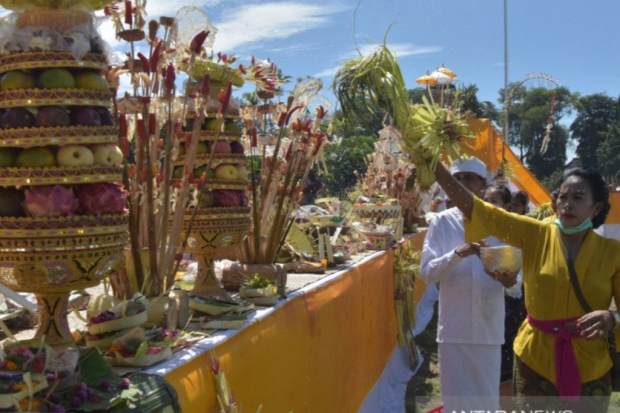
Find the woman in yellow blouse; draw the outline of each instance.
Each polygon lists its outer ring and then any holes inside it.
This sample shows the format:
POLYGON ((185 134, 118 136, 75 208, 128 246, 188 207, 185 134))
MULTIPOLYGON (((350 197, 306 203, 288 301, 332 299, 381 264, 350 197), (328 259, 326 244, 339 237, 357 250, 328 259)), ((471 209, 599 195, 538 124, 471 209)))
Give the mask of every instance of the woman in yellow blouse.
MULTIPOLYGON (((515 356, 514 374, 517 407, 523 410, 542 409, 559 409, 568 400, 568 408, 575 412, 599 413, 607 411, 611 389, 609 372, 612 365, 608 352, 607 333, 618 325, 619 315, 608 310, 613 297, 620 303, 620 241, 600 237, 593 229, 603 224, 610 208, 608 188, 601 175, 593 169, 572 169, 563 175, 556 204, 558 219, 554 222, 544 222, 508 212, 483 202, 472 194, 450 175, 443 165, 439 164, 436 170, 437 181, 464 215, 467 242, 493 236, 523 251, 523 280, 528 317, 521 327, 514 344, 515 356), (572 260, 583 295, 593 311, 586 314, 575 294, 569 276, 567 256, 572 260)), ((502 281, 515 275, 495 273, 496 277, 502 281)))

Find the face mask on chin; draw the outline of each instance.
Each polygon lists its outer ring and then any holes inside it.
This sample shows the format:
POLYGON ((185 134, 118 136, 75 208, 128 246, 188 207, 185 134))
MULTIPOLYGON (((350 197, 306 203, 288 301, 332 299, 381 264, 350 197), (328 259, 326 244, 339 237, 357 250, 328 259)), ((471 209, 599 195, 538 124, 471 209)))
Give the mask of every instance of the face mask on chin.
POLYGON ((558 217, 554 222, 562 232, 567 235, 570 235, 578 233, 593 227, 592 219, 589 216, 583 223, 576 227, 565 227, 558 217))

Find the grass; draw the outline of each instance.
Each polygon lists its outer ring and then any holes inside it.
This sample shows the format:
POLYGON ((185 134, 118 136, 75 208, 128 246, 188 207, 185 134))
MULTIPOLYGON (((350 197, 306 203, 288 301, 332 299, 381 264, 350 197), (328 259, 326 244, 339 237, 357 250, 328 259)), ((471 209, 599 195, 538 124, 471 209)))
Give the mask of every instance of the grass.
MULTIPOLYGON (((440 396, 440 384, 438 370, 438 349, 436 341, 437 329, 437 304, 435 304, 435 309, 433 318, 425 330, 415 337, 415 341, 424 358, 424 362, 415 375, 408 384, 405 399, 405 409, 406 413, 426 413, 438 407, 440 396)), ((611 395, 608 413, 620 413, 620 392, 616 392, 611 395)))
POLYGON ((424 361, 415 375, 408 384, 405 399, 405 411, 408 413, 425 413, 437 407, 437 401, 428 403, 424 403, 420 398, 431 398, 434 400, 439 400, 440 392, 440 387, 438 371, 438 360, 436 336, 437 334, 437 304, 435 304, 435 309, 433 317, 426 329, 415 338, 416 343, 422 354, 424 361))

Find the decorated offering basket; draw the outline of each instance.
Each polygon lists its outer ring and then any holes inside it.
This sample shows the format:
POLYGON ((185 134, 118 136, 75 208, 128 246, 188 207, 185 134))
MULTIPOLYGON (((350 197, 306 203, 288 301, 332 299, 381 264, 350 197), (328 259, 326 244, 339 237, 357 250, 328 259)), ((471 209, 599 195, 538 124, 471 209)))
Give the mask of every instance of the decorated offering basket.
MULTIPOLYGON (((231 249, 242 241, 252 223, 249 217, 250 209, 247 205, 248 180, 243 146, 240 142, 242 134, 237 123, 238 117, 238 105, 236 110, 228 110, 223 120, 217 119, 207 110, 208 117, 203 122, 199 136, 202 153, 197 154, 194 163, 194 175, 197 179, 204 177, 204 188, 199 198, 187 210, 184 220, 181 239, 189 232, 186 252, 195 254, 198 262, 198 273, 192 295, 202 297, 216 297, 227 299, 228 295, 220 286, 215 277, 213 266, 214 259, 217 254, 231 249)), ((188 119, 185 131, 178 138, 183 142, 187 142, 191 135, 194 119, 188 119)), ((180 155, 175 162, 175 171, 181 172, 184 164, 184 156, 180 155)), ((190 301, 190 308, 198 309, 195 302, 190 301)), ((218 105, 211 105, 215 110, 218 105)))
POLYGON ((45 336, 46 343, 53 346, 65 346, 74 342, 66 322, 68 298, 70 291, 94 286, 119 264, 128 238, 123 190, 116 183, 121 181, 123 156, 116 143, 118 133, 110 112, 112 95, 102 74, 108 65, 100 40, 92 27, 92 16, 88 13, 59 10, 27 13, 16 16, 16 27, 5 22, 0 25, 0 30, 7 34, 0 49, 0 198, 4 200, 0 208, 0 282, 15 291, 35 293, 39 304, 39 324, 36 337, 45 336), (84 26, 81 36, 71 37, 72 24, 84 26), (53 26, 40 28, 45 22, 57 22, 53 26))
POLYGON ((520 249, 509 246, 498 246, 496 247, 482 247, 480 250, 480 257, 484 266, 487 270, 492 272, 497 271, 503 272, 504 271, 509 271, 516 272, 520 270, 522 265, 522 252, 520 249))
POLYGON ((401 205, 378 205, 370 203, 364 204, 356 204, 352 205, 351 214, 361 219, 366 219, 377 224, 382 224, 388 219, 396 220, 401 217, 401 205))
POLYGON ((364 236, 366 236, 370 244, 367 248, 374 250, 386 250, 391 248, 394 244, 394 234, 390 232, 363 232, 364 236))
MULTIPOLYGON (((352 206, 351 211, 351 220, 358 220, 362 222, 366 222, 377 225, 390 225, 393 231, 393 237, 399 240, 402 236, 403 230, 403 224, 401 207, 396 199, 390 202, 378 203, 357 203, 352 206)), ((381 250, 385 248, 377 248, 381 250)))

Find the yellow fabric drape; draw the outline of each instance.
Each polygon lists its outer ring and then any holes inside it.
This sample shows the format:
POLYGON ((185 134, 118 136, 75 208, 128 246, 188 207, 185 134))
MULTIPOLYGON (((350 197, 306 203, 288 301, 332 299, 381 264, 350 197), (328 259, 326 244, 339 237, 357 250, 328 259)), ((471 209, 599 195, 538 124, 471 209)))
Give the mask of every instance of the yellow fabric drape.
MULTIPOLYGON (((487 165, 488 170, 492 173, 496 173, 502 160, 502 137, 495 129, 489 119, 469 119, 469 127, 478 139, 473 140, 466 139, 465 144, 461 146, 467 154, 477 157, 487 165)), ((530 199, 536 206, 550 201, 550 194, 525 166, 521 163, 519 159, 512 151, 510 147, 506 144, 505 151, 505 156, 507 161, 511 166, 516 176, 512 181, 519 189, 524 191, 529 194, 530 199)))
MULTIPOLYGON (((292 299, 265 318, 247 327, 229 340, 215 347, 214 352, 220 362, 236 401, 244 404, 244 411, 253 412, 262 404, 264 412, 353 412, 358 410, 367 394, 380 376, 396 345, 397 329, 393 298, 393 253, 387 251, 362 264, 353 267, 329 284, 292 299)), ((208 365, 208 354, 202 354, 165 375, 165 379, 174 386, 178 394, 183 411, 192 412, 212 411, 215 404, 215 382, 208 365)), ((416 250, 422 247, 423 234, 417 234, 409 240, 416 250)), ((424 289, 424 284, 418 281, 416 295, 418 300, 424 289)))

